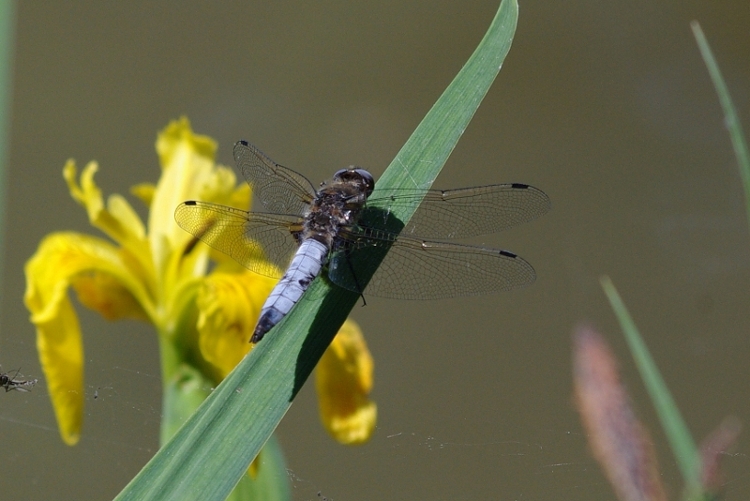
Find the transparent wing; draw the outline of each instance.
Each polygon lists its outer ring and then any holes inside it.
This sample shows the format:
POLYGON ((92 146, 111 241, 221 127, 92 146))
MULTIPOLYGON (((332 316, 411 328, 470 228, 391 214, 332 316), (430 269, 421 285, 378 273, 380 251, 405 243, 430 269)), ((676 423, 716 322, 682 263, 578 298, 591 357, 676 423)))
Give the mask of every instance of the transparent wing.
POLYGON ((299 173, 275 163, 252 144, 245 141, 238 141, 234 147, 233 153, 238 168, 252 188, 254 198, 260 202, 264 212, 272 213, 302 215, 308 207, 315 194, 315 189, 308 179, 299 173))
POLYGON ((516 288, 531 284, 535 279, 535 272, 530 264, 518 256, 508 251, 444 242, 429 241, 400 236, 384 231, 358 228, 347 235, 348 244, 332 255, 329 267, 329 278, 337 285, 356 292, 361 292, 362 278, 357 276, 354 270, 361 269, 358 261, 371 259, 373 253, 388 251, 363 293, 376 296, 399 299, 436 299, 492 293, 516 288))
POLYGON ((175 218, 179 226, 210 246, 228 255, 252 271, 269 277, 278 278, 289 263, 298 246, 293 234, 301 229, 300 216, 250 212, 215 204, 193 201, 188 201, 179 205, 175 212, 175 218))
POLYGON ((532 220, 546 213, 551 207, 550 200, 543 191, 528 185, 516 183, 447 190, 401 190, 390 197, 368 200, 368 205, 382 210, 386 214, 404 207, 419 207, 413 216, 400 235, 428 238, 445 239, 461 238, 492 233, 532 220))

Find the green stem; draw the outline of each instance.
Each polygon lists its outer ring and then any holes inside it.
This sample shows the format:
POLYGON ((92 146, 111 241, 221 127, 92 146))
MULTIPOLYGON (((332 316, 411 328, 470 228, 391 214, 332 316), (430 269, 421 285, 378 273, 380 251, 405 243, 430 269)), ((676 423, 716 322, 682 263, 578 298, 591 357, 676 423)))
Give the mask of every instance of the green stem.
POLYGON ((8 155, 8 147, 10 132, 11 98, 12 88, 12 63, 14 42, 15 14, 15 2, 8 0, 0 0, 0 276, 2 276, 2 268, 4 248, 5 218, 5 207, 6 191, 5 186, 8 155))
POLYGON ((164 445, 187 419, 209 395, 212 389, 212 382, 206 378, 196 369, 185 362, 172 341, 165 335, 159 334, 163 390, 162 399, 162 417, 160 425, 160 444, 164 445))
MULTIPOLYGON (((160 446, 166 444, 184 423, 213 391, 212 382, 199 371, 184 360, 184 352, 173 344, 169 335, 159 334, 163 389, 162 406, 162 418, 160 424, 160 446)), ((244 475, 225 501, 241 501, 262 499, 279 501, 291 499, 286 472, 286 467, 282 451, 275 438, 271 437, 258 457, 257 473, 253 478, 248 474, 244 475)))

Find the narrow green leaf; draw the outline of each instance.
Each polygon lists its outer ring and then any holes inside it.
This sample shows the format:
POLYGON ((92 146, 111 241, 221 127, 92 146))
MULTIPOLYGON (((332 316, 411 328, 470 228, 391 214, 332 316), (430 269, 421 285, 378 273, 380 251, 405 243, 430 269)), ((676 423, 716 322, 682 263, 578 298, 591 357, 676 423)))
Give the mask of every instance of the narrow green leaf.
POLYGON ((15 19, 15 2, 11 0, 0 0, 0 276, 2 276, 2 257, 4 253, 6 181, 6 173, 9 156, 8 146, 10 135, 10 125, 12 82, 12 69, 14 41, 15 19))
POLYGON ((691 27, 697 43, 712 80, 725 116, 725 125, 728 129, 738 164, 740 173, 743 183, 746 200, 746 208, 749 224, 750 222, 750 156, 742 127, 734 105, 723 77, 713 54, 698 22, 693 20, 691 27))
POLYGON ((642 378, 656 410, 676 459, 678 465, 683 476, 689 496, 696 497, 700 491, 701 487, 700 478, 700 457, 689 431, 636 326, 626 307, 609 277, 600 277, 600 282, 617 317, 642 378))
MULTIPOLYGON (((117 500, 224 500, 277 426, 358 298, 356 294, 328 285, 325 280, 317 279, 308 294, 319 298, 322 288, 328 289, 322 300, 302 300, 277 327, 273 329, 204 402, 197 411, 118 496, 117 500)), ((504 0, 485 37, 464 67, 426 116, 378 182, 375 196, 381 196, 394 189, 417 186, 425 188, 431 185, 490 87, 509 49, 516 28, 518 7, 515 0, 504 0)), ((405 211, 395 215, 405 223, 412 214, 405 211)))

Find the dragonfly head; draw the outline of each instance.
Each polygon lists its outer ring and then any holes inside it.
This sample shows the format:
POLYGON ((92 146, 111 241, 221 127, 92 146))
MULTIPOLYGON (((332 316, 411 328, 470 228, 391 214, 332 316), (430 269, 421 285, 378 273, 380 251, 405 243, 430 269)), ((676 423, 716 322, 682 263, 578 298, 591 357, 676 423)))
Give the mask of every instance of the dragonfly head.
POLYGON ((375 186, 375 182, 373 176, 367 171, 361 168, 355 166, 351 166, 348 168, 339 170, 334 174, 333 179, 336 181, 356 184, 362 188, 365 192, 367 197, 369 197, 373 191, 375 186))

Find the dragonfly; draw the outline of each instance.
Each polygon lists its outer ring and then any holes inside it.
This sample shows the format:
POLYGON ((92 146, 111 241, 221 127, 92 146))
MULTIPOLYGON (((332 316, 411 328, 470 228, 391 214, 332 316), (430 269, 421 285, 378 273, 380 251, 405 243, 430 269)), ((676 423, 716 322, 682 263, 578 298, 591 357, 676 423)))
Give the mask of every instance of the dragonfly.
POLYGON ((256 343, 292 309, 317 276, 323 274, 335 285, 362 295, 401 299, 438 299, 490 293, 518 288, 532 283, 536 276, 532 266, 513 252, 451 242, 449 240, 493 233, 538 218, 550 209, 550 200, 544 192, 527 184, 514 183, 445 190, 421 189, 399 189, 382 196, 373 196, 376 181, 367 170, 354 166, 337 171, 330 181, 321 183, 318 189, 302 174, 276 163, 250 143, 241 140, 235 144, 233 152, 237 167, 251 187, 260 211, 250 211, 194 200, 182 202, 174 212, 178 225, 199 240, 228 255, 251 271, 280 280, 266 301, 250 341, 256 343), (374 259, 382 261, 370 278, 360 272, 364 264, 374 259), (407 208, 417 210, 405 225, 394 215, 407 208))

